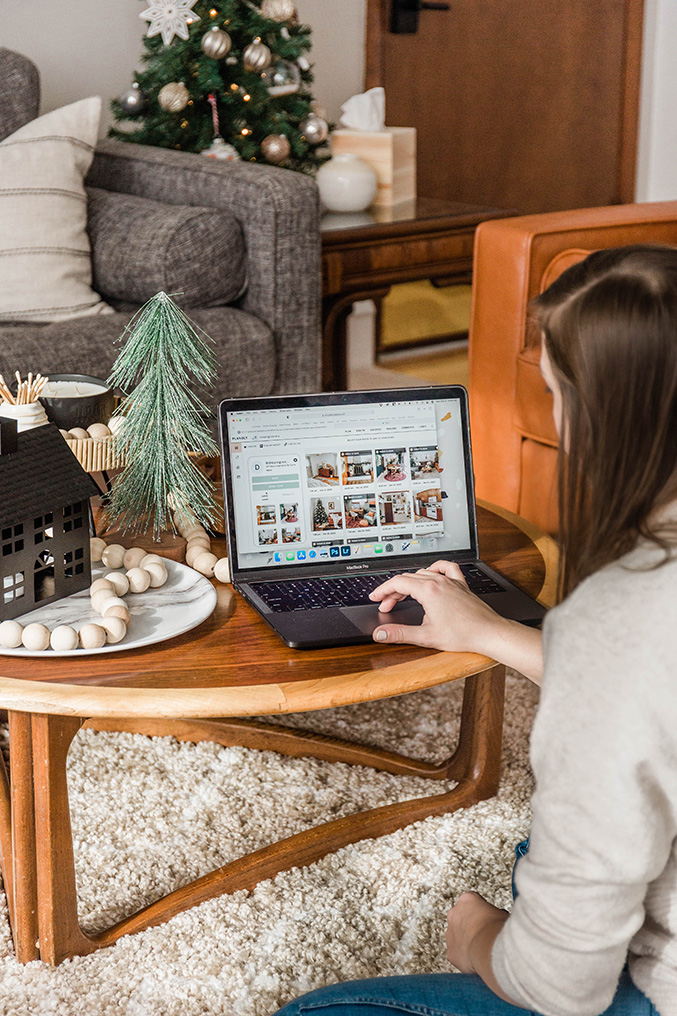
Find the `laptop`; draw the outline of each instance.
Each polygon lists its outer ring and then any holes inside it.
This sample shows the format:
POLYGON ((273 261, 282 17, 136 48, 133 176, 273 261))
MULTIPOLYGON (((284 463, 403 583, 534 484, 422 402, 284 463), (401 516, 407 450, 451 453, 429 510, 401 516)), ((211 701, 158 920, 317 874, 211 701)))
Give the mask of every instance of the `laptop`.
POLYGON ((229 559, 234 587, 290 647, 301 649, 368 643, 375 628, 384 623, 421 624, 423 609, 411 598, 400 602, 389 615, 381 612, 367 594, 392 574, 424 568, 441 558, 458 562, 471 588, 502 616, 539 626, 546 609, 479 559, 467 393, 462 386, 427 386, 421 388, 224 400, 218 407, 229 559))

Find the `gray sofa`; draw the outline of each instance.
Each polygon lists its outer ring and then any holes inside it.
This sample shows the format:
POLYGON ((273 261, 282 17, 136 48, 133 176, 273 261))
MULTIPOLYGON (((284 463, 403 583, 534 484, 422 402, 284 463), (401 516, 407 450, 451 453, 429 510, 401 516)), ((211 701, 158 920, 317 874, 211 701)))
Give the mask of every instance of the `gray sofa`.
MULTIPOLYGON (((117 313, 50 324, 0 322, 0 372, 12 377, 16 369, 83 373, 106 378, 117 353, 115 344, 138 306, 156 290, 183 291, 176 301, 214 341, 219 363, 216 398, 314 391, 319 388, 321 349, 320 304, 321 300, 319 206, 314 180, 287 170, 240 162, 224 163, 187 153, 107 140, 99 143, 87 181, 89 204, 88 222, 93 258, 93 286, 117 313)), ((39 80, 37 69, 27 58, 0 47, 0 141, 38 116, 39 80)))

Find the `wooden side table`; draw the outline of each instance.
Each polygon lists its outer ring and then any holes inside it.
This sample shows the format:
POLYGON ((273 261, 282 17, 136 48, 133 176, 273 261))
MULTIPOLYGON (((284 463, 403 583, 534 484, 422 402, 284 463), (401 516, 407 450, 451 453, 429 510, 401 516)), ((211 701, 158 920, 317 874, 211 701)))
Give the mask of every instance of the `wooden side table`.
POLYGON ((383 300, 393 284, 429 279, 443 283, 466 282, 471 278, 475 228, 484 220, 512 216, 514 211, 422 198, 416 201, 354 214, 325 213, 321 224, 323 292, 323 357, 322 380, 324 390, 344 390, 347 386, 346 349, 346 321, 354 302, 365 299, 383 300))

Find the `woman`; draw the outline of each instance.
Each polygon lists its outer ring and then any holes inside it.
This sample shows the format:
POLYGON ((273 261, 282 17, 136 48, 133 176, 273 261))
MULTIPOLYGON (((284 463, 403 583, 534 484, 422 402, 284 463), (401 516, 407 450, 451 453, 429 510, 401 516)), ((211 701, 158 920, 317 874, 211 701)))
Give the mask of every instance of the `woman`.
POLYGON ((390 579, 371 594, 385 612, 406 595, 419 600, 426 613, 420 628, 385 624, 373 633, 376 641, 413 643, 443 650, 479 651, 515 668, 544 686, 530 745, 536 783, 529 851, 516 865, 517 896, 510 916, 473 893, 464 893, 448 915, 448 959, 462 974, 428 974, 356 981, 320 989, 289 1004, 280 1013, 343 1016, 412 1013, 445 1016, 515 1016, 525 1012, 559 1016, 677 1016, 677 554, 677 249, 658 247, 628 247, 596 252, 566 272, 534 302, 534 315, 542 334, 541 372, 553 395, 553 413, 560 437, 560 509, 562 546, 561 603, 546 619, 544 635, 498 617, 468 591, 458 566, 441 560, 424 572, 390 579))

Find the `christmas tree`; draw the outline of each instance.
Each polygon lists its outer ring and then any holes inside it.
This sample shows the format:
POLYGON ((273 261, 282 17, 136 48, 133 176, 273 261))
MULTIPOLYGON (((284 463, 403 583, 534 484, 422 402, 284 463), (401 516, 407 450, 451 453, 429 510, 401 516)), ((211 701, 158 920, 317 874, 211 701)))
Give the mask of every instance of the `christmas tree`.
POLYGON ((136 75, 132 87, 111 104, 117 121, 126 123, 127 129, 112 128, 111 135, 123 140, 205 154, 220 158, 240 158, 254 162, 263 161, 307 172, 315 170, 328 156, 321 146, 328 136, 328 123, 312 109, 312 75, 306 54, 310 48, 310 28, 299 24, 293 0, 141 0, 147 8, 138 15, 148 23, 144 57, 145 69, 136 75))
POLYGON ((313 528, 316 530, 323 528, 330 520, 322 500, 318 499, 315 506, 313 516, 313 528))
POLYGON ((147 528, 157 540, 162 530, 173 528, 172 509, 185 518, 195 516, 207 526, 216 508, 209 482, 191 458, 191 453, 213 454, 218 450, 207 425, 208 410, 189 387, 191 375, 202 386, 211 386, 215 376, 215 357, 208 339, 200 336, 185 315, 165 293, 161 292, 145 304, 125 332, 128 338, 114 365, 109 384, 120 386, 127 395, 117 413, 123 421, 115 433, 114 442, 126 465, 114 482, 105 507, 106 521, 126 531, 138 532, 147 528))

